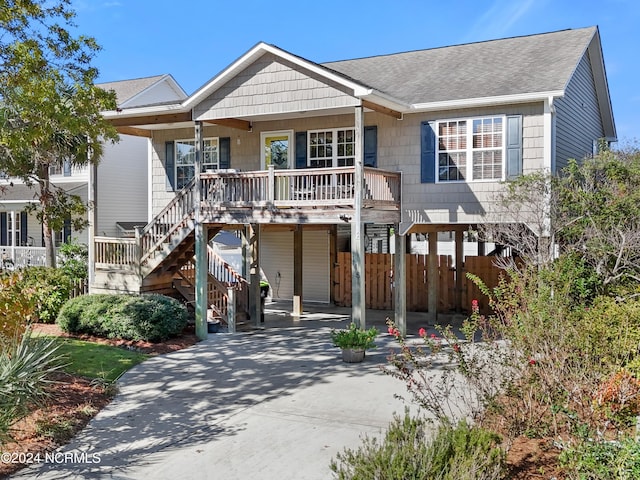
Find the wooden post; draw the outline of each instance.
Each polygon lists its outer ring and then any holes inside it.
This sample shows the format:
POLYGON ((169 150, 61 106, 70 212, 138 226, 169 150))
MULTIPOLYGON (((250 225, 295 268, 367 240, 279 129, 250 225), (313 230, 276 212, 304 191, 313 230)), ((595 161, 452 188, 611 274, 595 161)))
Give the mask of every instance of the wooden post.
POLYGON ((366 328, 365 268, 365 251, 362 215, 364 172, 363 162, 364 140, 364 113, 362 105, 355 108, 355 113, 354 178, 354 216, 351 220, 351 246, 352 290, 352 321, 361 328, 366 328))
POLYGON ((464 275, 463 274, 464 250, 464 232, 459 229, 455 231, 455 272, 456 276, 455 287, 455 310, 459 313, 462 309, 462 292, 464 275))
POLYGON ((395 311, 395 323, 404 337, 407 333, 406 316, 406 246, 407 244, 405 236, 400 235, 400 226, 396 224, 395 231, 395 254, 394 261, 395 311))
POLYGON ((208 334, 207 322, 208 306, 207 292, 208 270, 207 245, 208 241, 207 228, 202 224, 201 205, 202 193, 200 177, 201 173, 202 155, 202 126, 201 122, 196 122, 195 127, 195 155, 194 168, 195 172, 194 197, 194 209, 195 261, 195 312, 196 334, 199 339, 203 340, 207 338, 208 334))
POLYGON ((249 227, 249 254, 250 258, 249 283, 249 314, 258 328, 261 323, 261 312, 260 281, 259 243, 260 237, 260 228, 259 224, 251 224, 249 227))
POLYGON ((484 241, 478 240, 477 246, 478 248, 477 256, 485 256, 486 254, 486 245, 484 241))
POLYGON ((245 225, 241 231, 242 264, 241 273, 244 279, 248 278, 250 268, 249 267, 250 263, 249 254, 249 243, 248 239, 249 235, 248 229, 249 227, 245 225))
POLYGON ((302 315, 303 307, 303 232, 302 225, 297 225, 294 231, 293 247, 294 261, 294 269, 293 273, 294 281, 293 309, 292 316, 299 317, 302 315))
POLYGON ((134 226, 135 237, 136 251, 135 256, 136 254, 136 271, 139 277, 140 285, 142 285, 142 274, 141 259, 143 254, 142 249, 142 236, 141 231, 143 227, 139 226, 134 226))
POLYGON ((229 287, 227 293, 227 317, 228 333, 236 333, 236 293, 234 287, 229 287))
POLYGON ((269 204, 273 204, 275 200, 275 189, 276 191, 275 182, 275 176, 274 165, 270 164, 268 167, 268 178, 267 193, 268 197, 267 200, 269 204))
POLYGON ((438 281, 439 277, 438 264, 437 239, 437 232, 428 232, 428 267, 427 271, 428 301, 428 317, 429 321, 433 322, 437 321, 438 289, 438 281))

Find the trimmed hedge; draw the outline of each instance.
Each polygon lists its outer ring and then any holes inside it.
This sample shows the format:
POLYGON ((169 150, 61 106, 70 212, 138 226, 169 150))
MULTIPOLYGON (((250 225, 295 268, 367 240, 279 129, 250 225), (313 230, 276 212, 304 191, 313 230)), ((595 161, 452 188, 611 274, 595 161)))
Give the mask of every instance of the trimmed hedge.
POLYGON ((186 307, 178 301, 166 296, 156 294, 134 295, 112 294, 95 294, 81 296, 69 301, 63 306, 57 319, 57 323, 63 331, 76 334, 87 334, 109 338, 117 338, 158 342, 180 334, 187 324, 188 313, 186 307))

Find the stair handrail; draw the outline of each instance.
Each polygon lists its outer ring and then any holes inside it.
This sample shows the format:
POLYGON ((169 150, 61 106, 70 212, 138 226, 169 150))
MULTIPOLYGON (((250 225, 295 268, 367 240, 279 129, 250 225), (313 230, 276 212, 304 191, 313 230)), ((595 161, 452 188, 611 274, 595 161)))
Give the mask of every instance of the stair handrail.
POLYGON ((226 273, 231 278, 230 283, 234 283, 237 289, 242 287, 243 284, 248 285, 248 281, 227 262, 209 245, 207 245, 209 266, 209 271, 215 278, 215 266, 216 264, 223 269, 226 273))
POLYGON ((145 227, 140 230, 140 252, 141 250, 140 264, 143 264, 160 245, 166 241, 184 222, 193 216, 195 209, 194 195, 195 177, 181 190, 177 194, 145 227), (159 225, 171 225, 165 231, 160 233, 153 231, 159 225))

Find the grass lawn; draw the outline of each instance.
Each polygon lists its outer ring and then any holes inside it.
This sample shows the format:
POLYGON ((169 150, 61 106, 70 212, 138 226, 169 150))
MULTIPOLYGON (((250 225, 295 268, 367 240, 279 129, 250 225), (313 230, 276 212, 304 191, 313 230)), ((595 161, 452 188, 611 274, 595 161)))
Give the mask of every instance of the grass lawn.
POLYGON ((116 379, 123 373, 137 364, 147 359, 149 355, 112 346, 62 337, 47 337, 55 340, 59 345, 58 353, 64 356, 66 366, 62 369, 67 373, 92 378, 97 378, 112 381, 116 379))

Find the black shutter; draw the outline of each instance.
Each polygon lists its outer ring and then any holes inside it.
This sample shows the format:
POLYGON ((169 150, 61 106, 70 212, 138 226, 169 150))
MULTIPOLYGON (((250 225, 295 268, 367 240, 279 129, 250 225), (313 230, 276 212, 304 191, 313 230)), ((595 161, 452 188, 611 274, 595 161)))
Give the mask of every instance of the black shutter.
POLYGON ((507 179, 513 179, 521 175, 523 170, 522 153, 522 115, 516 115, 506 117, 507 125, 507 129, 506 150, 507 154, 506 173, 507 179))
POLYGON ((70 243, 71 236, 72 232, 71 225, 71 219, 67 217, 64 221, 63 232, 63 240, 62 238, 63 243, 70 243))
POLYGON ((376 168, 377 166, 377 126, 366 126, 364 129, 364 166, 376 168))
POLYGON ((421 183, 435 183, 436 160, 435 156, 436 152, 436 145, 435 122, 421 122, 421 183))
POLYGON ((24 212, 20 212, 20 241, 21 245, 26 246, 28 243, 28 231, 27 233, 28 226, 27 213, 23 211, 24 212))
POLYGON ((175 191, 175 169, 174 146, 174 141, 167 141, 165 144, 165 162, 166 184, 166 191, 175 191))
POLYGON ((302 169, 307 168, 307 132, 295 132, 295 169, 302 169))
POLYGON ((230 148, 230 137, 219 138, 219 169, 226 169, 230 168, 230 155, 231 157, 230 148))
POLYGON ((8 231, 7 212, 0 212, 0 244, 4 246, 8 246, 8 231))

